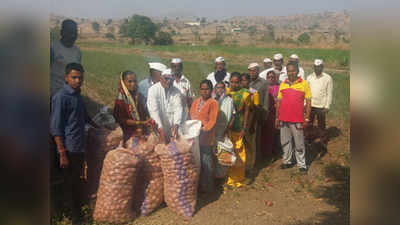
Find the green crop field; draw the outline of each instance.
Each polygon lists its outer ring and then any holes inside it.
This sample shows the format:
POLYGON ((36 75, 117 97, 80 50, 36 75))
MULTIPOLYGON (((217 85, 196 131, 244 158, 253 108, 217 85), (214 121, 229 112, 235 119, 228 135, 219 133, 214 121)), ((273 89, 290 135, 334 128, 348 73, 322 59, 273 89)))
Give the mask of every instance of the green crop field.
POLYGON ((124 49, 134 49, 153 52, 161 52, 193 54, 206 54, 212 52, 216 54, 223 55, 227 58, 240 56, 249 56, 253 57, 258 61, 259 61, 266 57, 271 57, 276 53, 282 53, 286 59, 288 57, 294 53, 299 55, 302 61, 310 62, 317 58, 322 58, 329 66, 340 68, 348 68, 350 60, 350 51, 346 50, 332 49, 312 49, 298 48, 294 49, 284 48, 261 48, 253 46, 248 46, 244 47, 238 46, 199 46, 179 45, 161 46, 139 45, 133 46, 124 42, 80 42, 79 46, 83 47, 113 49, 117 48, 124 49))
MULTIPOLYGON (((153 55, 147 56, 132 54, 122 54, 106 52, 83 50, 83 64, 86 70, 85 77, 85 83, 83 89, 83 94, 91 97, 95 96, 98 98, 93 101, 112 107, 114 99, 117 93, 119 78, 120 73, 125 70, 133 70, 138 76, 138 80, 141 80, 148 75, 148 67, 147 63, 154 60, 162 62, 168 65, 168 59, 157 57, 153 55)), ((348 72, 343 73, 331 73, 334 83, 334 97, 331 112, 328 117, 340 118, 348 122, 349 112, 350 80, 348 72)), ((190 80, 195 90, 196 95, 199 91, 199 84, 209 73, 213 71, 213 64, 201 63, 193 62, 184 60, 184 73, 190 80)), ((241 65, 236 65, 228 64, 227 69, 230 72, 236 71, 241 72, 246 72, 248 67, 241 65)), ((95 104, 90 104, 91 114, 98 110, 100 107, 95 104)), ((310 74, 311 71, 306 69, 306 75, 310 74)))

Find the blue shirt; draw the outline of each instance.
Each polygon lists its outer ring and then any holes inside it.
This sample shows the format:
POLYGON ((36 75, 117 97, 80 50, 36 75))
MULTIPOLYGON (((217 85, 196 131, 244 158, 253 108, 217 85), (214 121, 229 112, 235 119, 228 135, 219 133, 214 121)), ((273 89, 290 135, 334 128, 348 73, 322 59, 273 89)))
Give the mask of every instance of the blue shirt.
POLYGON ((65 83, 63 87, 52 97, 51 104, 50 127, 50 131, 53 136, 61 136, 65 147, 68 152, 75 153, 84 153, 84 148, 85 124, 88 120, 88 116, 86 108, 82 98, 79 91, 75 90, 65 83))

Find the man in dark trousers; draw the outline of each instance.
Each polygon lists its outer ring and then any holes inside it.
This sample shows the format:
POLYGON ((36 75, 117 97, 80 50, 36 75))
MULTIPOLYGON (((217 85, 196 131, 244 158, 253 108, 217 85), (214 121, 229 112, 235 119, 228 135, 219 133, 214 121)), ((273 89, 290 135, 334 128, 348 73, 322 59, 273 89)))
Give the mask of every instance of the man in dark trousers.
POLYGON ((84 70, 81 64, 75 63, 71 63, 66 66, 64 79, 66 84, 51 98, 50 130, 51 134, 54 138, 59 156, 60 166, 63 172, 64 182, 63 186, 67 203, 72 212, 72 219, 73 225, 82 219, 81 212, 83 192, 81 179, 81 175, 83 171, 84 155, 84 144, 85 126, 86 122, 97 128, 100 128, 89 117, 83 100, 80 93, 80 88, 83 81, 84 70))

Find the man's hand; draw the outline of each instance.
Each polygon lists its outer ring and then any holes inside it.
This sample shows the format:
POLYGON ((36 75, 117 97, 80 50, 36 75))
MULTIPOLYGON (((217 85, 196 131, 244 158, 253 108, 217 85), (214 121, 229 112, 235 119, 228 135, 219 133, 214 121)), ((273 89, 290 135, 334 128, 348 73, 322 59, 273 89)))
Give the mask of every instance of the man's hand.
POLYGON ((240 138, 243 138, 245 135, 245 130, 243 128, 240 133, 240 138))
POLYGON ((166 142, 165 133, 163 129, 161 128, 158 129, 160 136, 160 143, 167 144, 166 142))
POLYGON ((249 129, 249 133, 252 134, 255 132, 255 124, 254 124, 252 125, 251 125, 249 129))
POLYGON ((280 128, 280 122, 277 118, 275 121, 275 128, 278 129, 280 128))
POLYGON ((60 168, 67 168, 69 165, 69 161, 65 150, 63 151, 61 151, 60 154, 60 168))
POLYGON ((174 125, 171 129, 171 137, 176 138, 177 138, 178 134, 178 125, 174 125))

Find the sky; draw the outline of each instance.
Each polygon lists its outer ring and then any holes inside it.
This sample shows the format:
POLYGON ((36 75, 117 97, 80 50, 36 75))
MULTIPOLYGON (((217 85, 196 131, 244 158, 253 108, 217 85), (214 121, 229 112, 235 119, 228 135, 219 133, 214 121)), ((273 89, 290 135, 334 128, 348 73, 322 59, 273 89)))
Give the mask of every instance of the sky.
POLYGON ((106 18, 125 18, 134 14, 139 14, 154 17, 163 17, 167 16, 172 18, 185 16, 204 17, 211 19, 220 19, 229 18, 235 16, 286 16, 307 13, 315 13, 327 11, 337 11, 350 10, 349 0, 287 0, 283 1, 275 0, 230 0, 226 1, 210 0, 119 0, 50 0, 50 12, 54 14, 70 17, 75 17, 95 19, 106 18))

